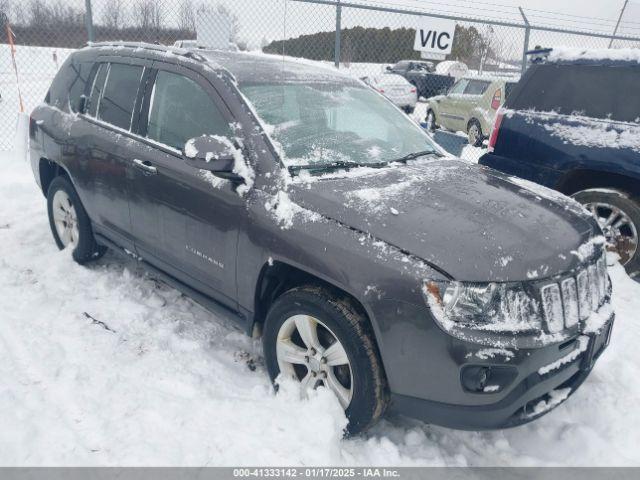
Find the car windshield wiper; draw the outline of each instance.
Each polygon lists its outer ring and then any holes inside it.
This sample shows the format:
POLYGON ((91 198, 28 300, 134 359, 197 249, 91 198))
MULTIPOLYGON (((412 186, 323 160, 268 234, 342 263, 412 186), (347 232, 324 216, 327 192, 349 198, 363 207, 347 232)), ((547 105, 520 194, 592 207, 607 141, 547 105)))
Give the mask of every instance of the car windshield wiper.
POLYGON ((387 165, 387 162, 379 162, 375 163, 371 162, 338 161, 337 161, 333 161, 335 162, 312 164, 298 165, 292 165, 287 168, 291 174, 297 174, 301 170, 308 170, 312 172, 318 172, 343 169, 348 170, 352 168, 365 167, 376 168, 380 168, 387 165))
POLYGON ((391 160, 387 163, 402 162, 406 162, 410 160, 416 159, 423 156, 433 155, 438 157, 442 157, 442 154, 434 150, 427 150, 411 153, 399 158, 391 160))

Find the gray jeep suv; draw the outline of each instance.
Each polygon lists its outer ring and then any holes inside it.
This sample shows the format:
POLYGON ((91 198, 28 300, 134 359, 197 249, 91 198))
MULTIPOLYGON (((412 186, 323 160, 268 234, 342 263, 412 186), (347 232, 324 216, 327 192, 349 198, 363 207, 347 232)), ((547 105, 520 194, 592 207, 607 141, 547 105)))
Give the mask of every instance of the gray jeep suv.
POLYGON ((332 69, 266 55, 179 49, 127 43, 93 45, 71 54, 55 78, 44 101, 30 116, 30 156, 35 177, 46 197, 52 234, 59 248, 70 248, 79 263, 98 259, 108 248, 130 255, 161 278, 212 310, 227 309, 248 334, 262 335, 266 367, 273 381, 297 380, 305 388, 327 387, 335 393, 349 420, 349 434, 364 430, 390 409, 434 423, 468 430, 513 426, 537 418, 561 402, 581 384, 608 343, 613 316, 601 233, 595 220, 571 199, 482 167, 447 158, 423 130, 378 93, 332 69))

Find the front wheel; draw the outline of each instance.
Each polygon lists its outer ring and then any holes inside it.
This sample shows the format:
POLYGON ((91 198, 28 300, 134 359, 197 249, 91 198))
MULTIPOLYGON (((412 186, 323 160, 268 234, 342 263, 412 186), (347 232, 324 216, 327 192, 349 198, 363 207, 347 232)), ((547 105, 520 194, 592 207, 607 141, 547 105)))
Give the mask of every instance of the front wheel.
POLYGON ((616 252, 620 257, 620 262, 631 276, 637 276, 640 272, 640 249, 638 243, 638 231, 640 227, 640 204, 632 199, 625 193, 612 189, 591 189, 578 192, 572 195, 574 199, 585 206, 594 216, 603 231, 610 249, 616 252))
POLYGON ((54 239, 59 249, 71 248, 74 260, 79 263, 83 263, 100 258, 105 253, 106 248, 98 245, 94 238, 89 218, 71 182, 64 176, 59 176, 52 181, 47 192, 47 206, 49 221, 54 239))
POLYGON ((386 379, 367 319, 356 309, 350 301, 321 287, 307 286, 292 289, 280 296, 271 308, 265 321, 263 344, 266 363, 271 379, 275 382, 279 375, 290 378, 300 383, 303 389, 314 389, 321 386, 329 389, 334 393, 344 410, 349 421, 347 428, 349 434, 360 433, 377 421, 386 409, 387 397, 386 379))

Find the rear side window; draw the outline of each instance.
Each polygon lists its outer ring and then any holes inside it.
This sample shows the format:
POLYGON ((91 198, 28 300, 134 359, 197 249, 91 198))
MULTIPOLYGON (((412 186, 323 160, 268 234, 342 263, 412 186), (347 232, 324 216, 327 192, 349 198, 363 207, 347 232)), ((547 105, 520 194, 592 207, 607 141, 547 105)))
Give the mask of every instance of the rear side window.
POLYGON ((105 63, 97 65, 97 71, 94 77, 93 84, 91 89, 90 100, 88 111, 88 114, 94 117, 97 115, 97 111, 104 87, 105 80, 109 69, 109 65, 105 63))
POLYGON ((596 118, 610 118, 614 120, 632 122, 640 118, 640 93, 637 88, 640 81, 640 68, 627 66, 619 67, 610 67, 586 65, 557 65, 550 64, 537 66, 517 97, 512 99, 510 108, 521 110, 553 111, 563 114, 576 114, 596 118))
POLYGON ((464 94, 471 95, 483 95, 486 91, 490 84, 490 82, 486 81, 474 80, 470 80, 464 91, 464 94))
POLYGON ((174 148, 182 150, 187 140, 206 134, 228 136, 232 133, 227 121, 212 99, 200 85, 191 79, 181 75, 159 70, 152 90, 147 130, 147 137, 174 148))
POLYGON ((58 108, 65 109, 68 105, 72 111, 78 111, 80 97, 85 91, 92 67, 92 63, 82 62, 75 61, 72 57, 63 65, 53 81, 48 93, 46 102, 58 108))
POLYGON ((69 103, 70 109, 74 112, 78 112, 80 107, 81 97, 87 90, 88 86, 87 86, 93 64, 87 62, 77 63, 73 62, 71 66, 70 73, 71 74, 69 90, 69 103))
POLYGON ((139 66, 111 63, 106 76, 106 83, 98 107, 98 118, 113 125, 126 130, 130 129, 133 111, 143 71, 143 67, 139 66))
POLYGON ((462 94, 465 90, 469 82, 467 79, 461 79, 455 84, 453 86, 449 92, 449 94, 462 94))

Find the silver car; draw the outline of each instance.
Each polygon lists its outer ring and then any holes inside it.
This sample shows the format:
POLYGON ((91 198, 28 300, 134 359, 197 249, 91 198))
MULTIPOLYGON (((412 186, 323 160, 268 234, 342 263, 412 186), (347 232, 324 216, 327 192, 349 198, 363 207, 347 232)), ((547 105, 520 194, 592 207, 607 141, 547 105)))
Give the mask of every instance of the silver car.
POLYGON ((402 76, 394 74, 381 74, 381 75, 365 77, 362 80, 367 84, 386 97, 393 103, 407 113, 413 113, 418 99, 416 87, 410 83, 402 76))

